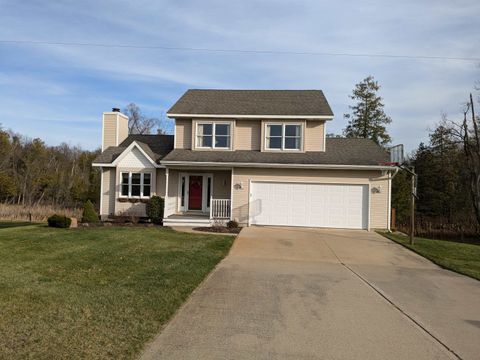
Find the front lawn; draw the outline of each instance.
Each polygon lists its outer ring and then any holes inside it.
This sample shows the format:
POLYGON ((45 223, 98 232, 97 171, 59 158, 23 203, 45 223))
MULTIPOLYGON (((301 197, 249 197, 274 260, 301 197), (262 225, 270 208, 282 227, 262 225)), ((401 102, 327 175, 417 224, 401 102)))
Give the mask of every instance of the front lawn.
POLYGON ((179 233, 166 228, 118 227, 82 228, 68 230, 48 228, 44 224, 0 229, 0 358, 17 359, 131 359, 138 355, 145 343, 153 337, 212 269, 227 253, 234 239, 229 236, 179 233))
POLYGON ((415 245, 411 246, 409 242, 409 237, 398 234, 386 233, 380 232, 380 234, 414 251, 437 264, 440 266, 454 271, 480 280, 480 246, 471 244, 421 238, 415 238, 415 245))

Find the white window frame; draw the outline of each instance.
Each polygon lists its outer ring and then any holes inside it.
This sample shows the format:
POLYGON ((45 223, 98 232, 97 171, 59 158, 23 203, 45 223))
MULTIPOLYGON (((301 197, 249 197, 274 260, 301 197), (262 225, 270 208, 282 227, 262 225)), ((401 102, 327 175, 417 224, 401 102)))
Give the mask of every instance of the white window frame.
MULTIPOLYGON (((301 122, 294 122, 296 123, 288 122, 266 122, 264 130, 264 146, 265 150, 272 151, 289 151, 298 152, 303 150, 304 142, 303 144, 304 136, 304 124, 301 122), (296 149, 290 148, 285 148, 285 139, 286 137, 285 132, 285 126, 290 125, 300 126, 300 148, 296 149), (268 126, 275 125, 282 126, 281 143, 281 148, 269 148, 269 140, 270 136, 268 134, 268 126)), ((295 137, 288 136, 288 138, 293 138, 295 137)), ((278 138, 280 136, 274 136, 278 138)))
POLYGON ((196 123, 195 136, 195 147, 199 149, 213 149, 230 150, 232 146, 232 122, 215 122, 201 121, 196 123), (199 146, 199 141, 198 141, 200 136, 198 130, 200 125, 212 125, 212 147, 204 146, 199 146), (221 136, 228 137, 229 141, 229 147, 219 147, 215 146, 216 129, 216 125, 229 125, 228 131, 228 135, 218 135, 221 136))
POLYGON ((128 171, 127 171, 121 171, 120 174, 120 187, 119 196, 123 198, 150 198, 152 195, 153 177, 153 173, 151 172, 128 171), (132 174, 140 174, 140 196, 133 196, 132 193, 132 174), (144 175, 149 173, 150 177, 150 195, 148 196, 144 196, 144 175), (123 174, 128 174, 128 195, 123 195, 122 186, 123 188, 123 174))

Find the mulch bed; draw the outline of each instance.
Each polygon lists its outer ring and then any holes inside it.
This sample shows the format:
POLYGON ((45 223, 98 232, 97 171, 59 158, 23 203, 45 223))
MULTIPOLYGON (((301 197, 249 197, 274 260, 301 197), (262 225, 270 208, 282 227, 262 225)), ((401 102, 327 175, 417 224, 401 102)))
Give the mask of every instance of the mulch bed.
POLYGON ((240 233, 241 229, 242 228, 236 228, 218 227, 197 227, 192 229, 194 230, 206 232, 225 233, 236 234, 240 233))

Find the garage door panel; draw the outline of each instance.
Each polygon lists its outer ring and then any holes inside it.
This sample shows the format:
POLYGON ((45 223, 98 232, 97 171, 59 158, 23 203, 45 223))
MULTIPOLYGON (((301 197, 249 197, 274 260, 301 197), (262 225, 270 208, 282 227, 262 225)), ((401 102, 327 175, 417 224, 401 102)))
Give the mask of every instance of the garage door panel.
POLYGON ((262 182, 251 182, 250 211, 250 223, 264 225, 282 225, 362 229, 367 228, 368 206, 368 185, 296 183, 262 182))

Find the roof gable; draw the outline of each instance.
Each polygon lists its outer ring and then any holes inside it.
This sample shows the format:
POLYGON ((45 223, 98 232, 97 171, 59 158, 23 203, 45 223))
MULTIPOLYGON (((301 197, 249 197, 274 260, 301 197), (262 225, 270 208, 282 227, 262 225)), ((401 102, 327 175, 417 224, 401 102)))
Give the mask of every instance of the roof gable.
POLYGON ((136 147, 142 152, 144 156, 151 160, 155 164, 157 163, 170 152, 173 148, 174 137, 171 135, 143 135, 133 134, 135 135, 130 135, 118 146, 113 146, 106 149, 99 155, 95 159, 93 162, 96 166, 107 166, 105 165, 114 166, 118 161, 118 157, 125 156, 124 152, 135 143, 136 147))
POLYGON ((128 148, 124 150, 120 156, 112 164, 123 168, 151 168, 155 167, 155 163, 151 157, 134 141, 128 148))

